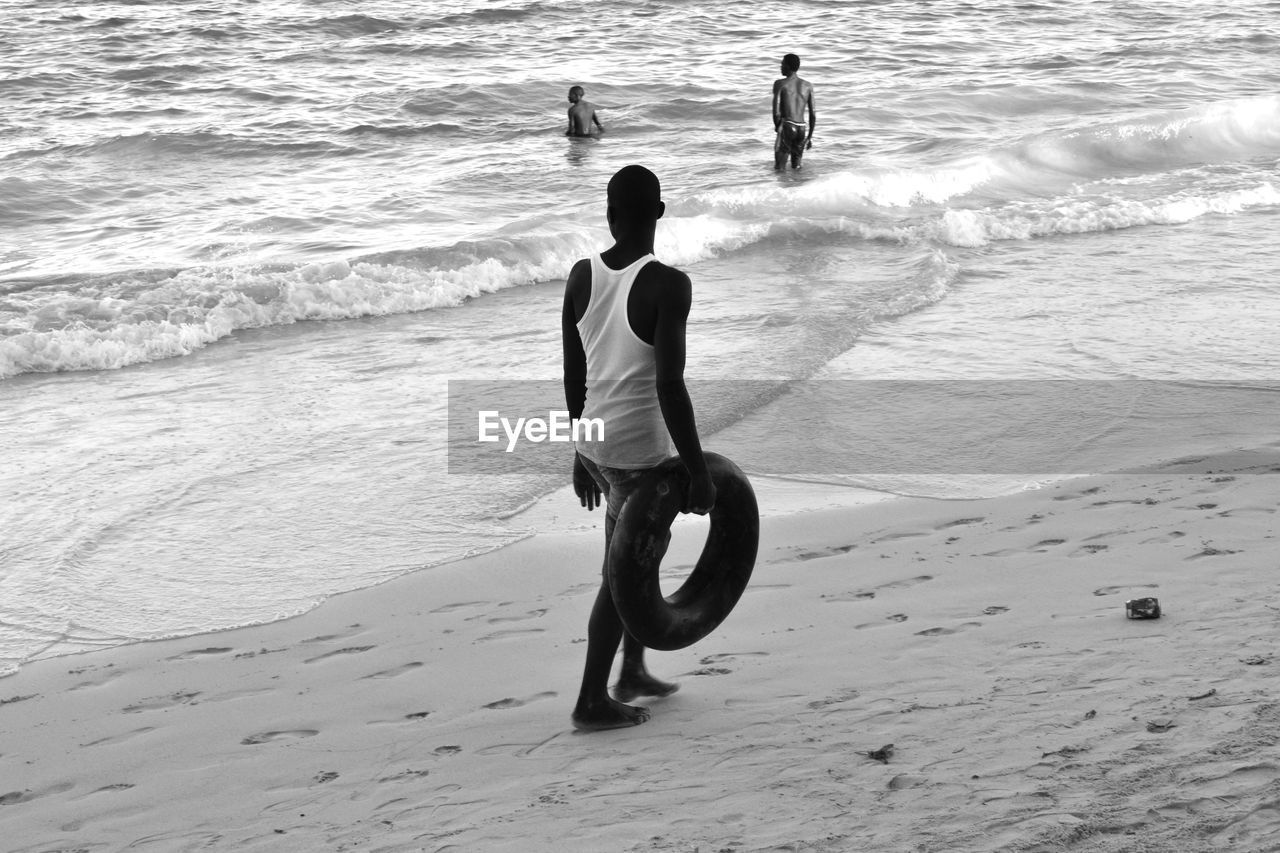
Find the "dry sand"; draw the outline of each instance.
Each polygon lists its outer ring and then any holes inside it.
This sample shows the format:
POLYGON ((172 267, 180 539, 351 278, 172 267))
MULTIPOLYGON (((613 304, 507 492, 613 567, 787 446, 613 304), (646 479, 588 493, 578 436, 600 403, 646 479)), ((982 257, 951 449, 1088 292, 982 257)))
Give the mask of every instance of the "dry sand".
MULTIPOLYGON (((905 500, 802 512, 769 506, 753 583, 725 625, 691 649, 649 656, 655 674, 680 680, 681 692, 651 704, 653 719, 637 728, 581 735, 569 726, 602 546, 600 529, 539 536, 494 553, 335 598, 305 616, 265 626, 34 662, 0 683, 0 847, 12 851, 733 851, 1259 851, 1280 849, 1280 702, 1275 642, 1280 628, 1280 541, 1276 540, 1280 453, 1270 449, 1166 465, 1151 473, 1089 477, 1009 497, 970 501, 905 500), (1165 613, 1158 621, 1127 620, 1124 601, 1158 596, 1165 613), (884 762, 868 755, 892 743, 884 762)), ((700 521, 681 522, 663 573, 672 585, 696 557, 700 521)))

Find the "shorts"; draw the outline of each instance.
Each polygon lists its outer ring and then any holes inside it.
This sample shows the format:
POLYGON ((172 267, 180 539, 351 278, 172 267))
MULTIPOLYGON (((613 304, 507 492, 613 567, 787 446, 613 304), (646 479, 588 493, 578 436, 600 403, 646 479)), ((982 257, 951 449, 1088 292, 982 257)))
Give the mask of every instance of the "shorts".
POLYGON ((777 139, 775 145, 775 152, 787 153, 794 157, 800 157, 805 150, 807 135, 806 127, 799 123, 785 120, 779 125, 777 139))
POLYGON ((579 455, 584 467, 606 496, 606 515, 616 522, 623 506, 628 498, 635 492, 642 479, 652 468, 625 469, 601 466, 585 456, 579 455))

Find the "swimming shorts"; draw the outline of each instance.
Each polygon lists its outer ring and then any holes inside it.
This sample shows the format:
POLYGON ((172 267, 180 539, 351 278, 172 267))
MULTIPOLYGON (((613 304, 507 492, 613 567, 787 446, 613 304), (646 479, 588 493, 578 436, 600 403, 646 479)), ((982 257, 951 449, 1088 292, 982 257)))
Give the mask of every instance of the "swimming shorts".
POLYGON ((783 120, 779 126, 777 138, 775 145, 775 152, 784 152, 794 157, 798 157, 803 154, 807 138, 806 125, 790 120, 783 120))
POLYGON ((616 521, 626 500, 637 488, 641 480, 652 468, 626 469, 598 465, 590 459, 579 454, 584 467, 606 496, 606 515, 616 521))

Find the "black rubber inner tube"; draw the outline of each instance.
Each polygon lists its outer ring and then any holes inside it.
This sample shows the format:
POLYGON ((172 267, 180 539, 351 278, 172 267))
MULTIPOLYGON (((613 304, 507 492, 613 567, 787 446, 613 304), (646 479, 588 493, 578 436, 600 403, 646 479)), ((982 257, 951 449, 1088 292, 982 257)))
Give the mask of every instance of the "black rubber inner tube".
POLYGON ((736 604, 748 584, 755 562, 759 541, 759 514, 755 493, 745 474, 734 463, 717 453, 704 454, 717 492, 707 540, 695 568, 678 590, 664 598, 659 583, 659 567, 670 540, 670 525, 683 507, 690 476, 677 456, 667 460, 648 473, 625 503, 613 533, 608 562, 609 583, 616 608, 627 631, 648 648, 671 651, 692 645, 719 626, 736 604))

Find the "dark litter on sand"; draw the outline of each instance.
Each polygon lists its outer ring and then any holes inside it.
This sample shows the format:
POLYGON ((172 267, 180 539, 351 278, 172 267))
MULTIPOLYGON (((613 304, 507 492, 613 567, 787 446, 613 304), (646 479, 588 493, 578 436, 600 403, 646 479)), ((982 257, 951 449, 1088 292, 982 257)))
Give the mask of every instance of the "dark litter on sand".
POLYGON ((1158 600, 1152 596, 1130 600, 1125 602, 1126 617, 1130 619, 1158 619, 1161 615, 1161 609, 1158 600))

